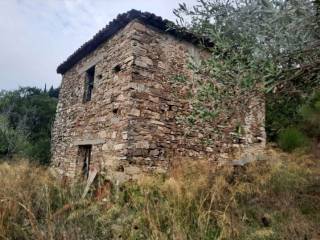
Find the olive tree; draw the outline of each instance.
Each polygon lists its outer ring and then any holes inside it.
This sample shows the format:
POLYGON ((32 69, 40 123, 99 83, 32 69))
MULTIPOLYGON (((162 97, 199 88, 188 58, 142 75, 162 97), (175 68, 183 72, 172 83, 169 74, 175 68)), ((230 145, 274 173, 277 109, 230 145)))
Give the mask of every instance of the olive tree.
POLYGON ((235 108, 227 107, 236 104, 238 109, 247 104, 247 100, 258 94, 266 96, 267 102, 267 127, 270 137, 276 135, 279 130, 289 124, 297 115, 298 104, 320 86, 320 6, 319 1, 303 0, 199 0, 195 6, 189 7, 183 3, 174 12, 177 17, 178 28, 186 29, 202 37, 210 40, 213 44, 211 57, 199 66, 191 63, 192 68, 206 74, 210 78, 203 81, 196 81, 197 84, 192 84, 193 94, 190 100, 194 106, 193 121, 209 120, 218 123, 225 121, 235 108))

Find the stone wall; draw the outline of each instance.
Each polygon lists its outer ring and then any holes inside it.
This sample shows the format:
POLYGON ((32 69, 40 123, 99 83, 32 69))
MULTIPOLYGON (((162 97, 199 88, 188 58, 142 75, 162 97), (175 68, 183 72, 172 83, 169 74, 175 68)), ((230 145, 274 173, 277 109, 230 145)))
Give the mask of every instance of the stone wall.
POLYGON ((95 51, 83 59, 71 69, 63 75, 60 94, 55 121, 52 134, 52 152, 53 156, 52 161, 54 166, 67 176, 73 176, 80 171, 82 162, 77 162, 78 150, 78 144, 93 144, 91 165, 100 169, 105 164, 114 165, 114 161, 125 158, 126 153, 124 147, 127 143, 128 118, 131 103, 128 92, 131 86, 132 74, 131 66, 133 61, 131 44, 132 24, 128 24, 126 28, 118 33, 111 39, 103 44, 95 51), (95 79, 93 92, 91 101, 84 103, 83 102, 85 84, 86 70, 95 64, 95 79), (116 66, 121 68, 120 72, 115 72, 116 66))
MULTIPOLYGON (((136 177, 142 172, 148 172, 152 171, 165 172, 170 166, 171 161, 179 155, 195 158, 206 158, 215 160, 233 148, 239 149, 239 145, 232 142, 223 142, 224 136, 212 136, 212 145, 203 145, 203 137, 207 130, 200 126, 191 133, 185 132, 185 128, 178 120, 190 112, 190 106, 185 97, 185 89, 176 87, 172 80, 179 75, 187 76, 190 80, 194 77, 193 73, 187 66, 191 56, 194 62, 206 57, 209 53, 187 42, 178 40, 171 36, 133 20, 126 27, 88 56, 83 59, 71 69, 64 74, 62 84, 56 119, 53 130, 53 165, 65 175, 74 176, 80 172, 82 162, 78 156, 78 146, 82 144, 92 144, 92 166, 99 169, 106 169, 107 174, 112 178, 124 180, 136 177), (96 65, 95 80, 92 100, 86 103, 82 102, 84 91, 85 71, 93 65, 96 65)), ((250 146, 263 146, 265 141, 264 124, 264 102, 260 99, 256 99, 254 107, 248 108, 248 113, 243 121, 246 133, 245 140, 241 145, 250 146)))
MULTIPOLYGON (((192 132, 187 132, 186 126, 179 122, 179 118, 185 117, 190 113, 191 105, 187 99, 188 89, 174 84, 174 77, 185 76, 190 80, 198 78, 188 66, 191 61, 196 63, 208 57, 210 53, 187 42, 178 40, 168 34, 164 34, 150 27, 137 23, 134 26, 135 30, 133 36, 133 51, 134 59, 132 81, 140 86, 139 91, 135 90, 130 92, 134 107, 139 114, 130 118, 129 127, 129 137, 130 135, 128 157, 133 164, 143 166, 143 170, 153 170, 162 171, 169 168, 172 160, 178 157, 204 158, 212 160, 218 160, 232 156, 239 157, 245 148, 257 149, 263 147, 265 143, 264 116, 264 99, 255 98, 248 104, 247 113, 243 116, 240 112, 231 119, 229 129, 225 130, 223 134, 210 136, 211 144, 204 144, 204 139, 208 137, 209 128, 216 128, 216 126, 194 126, 192 132), (239 144, 232 135, 238 123, 242 122, 245 133, 242 137, 243 141, 239 144)), ((199 76, 203 79, 207 76, 199 76)))

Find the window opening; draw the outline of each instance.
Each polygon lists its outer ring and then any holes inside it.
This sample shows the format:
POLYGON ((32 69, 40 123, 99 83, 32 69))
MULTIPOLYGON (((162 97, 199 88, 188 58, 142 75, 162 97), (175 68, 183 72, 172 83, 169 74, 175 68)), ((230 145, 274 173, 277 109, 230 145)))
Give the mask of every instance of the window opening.
POLYGON ((120 72, 121 70, 121 65, 119 64, 113 67, 113 72, 116 73, 120 72))
POLYGON ((119 113, 119 109, 117 108, 115 108, 111 111, 115 114, 118 114, 119 113))
POLYGON ((92 97, 92 94, 94 86, 95 67, 96 66, 94 66, 92 67, 86 71, 85 89, 84 96, 84 102, 86 102, 91 101, 92 97))

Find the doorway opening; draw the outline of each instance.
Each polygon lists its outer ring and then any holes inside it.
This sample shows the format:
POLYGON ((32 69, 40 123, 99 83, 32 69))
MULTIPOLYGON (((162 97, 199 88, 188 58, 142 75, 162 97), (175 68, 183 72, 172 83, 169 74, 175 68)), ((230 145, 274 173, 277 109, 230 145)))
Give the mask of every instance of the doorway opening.
POLYGON ((91 159, 92 145, 82 145, 80 146, 79 147, 79 156, 80 162, 82 165, 82 175, 86 178, 88 178, 90 169, 91 159))

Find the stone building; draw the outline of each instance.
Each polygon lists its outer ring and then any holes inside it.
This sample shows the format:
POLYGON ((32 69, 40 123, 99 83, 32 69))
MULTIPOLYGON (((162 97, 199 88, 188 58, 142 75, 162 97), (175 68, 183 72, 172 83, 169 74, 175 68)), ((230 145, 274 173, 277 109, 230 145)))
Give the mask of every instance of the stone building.
MULTIPOLYGON (((196 61, 206 57, 211 53, 205 48, 213 44, 189 33, 167 28, 170 22, 152 14, 133 10, 120 15, 81 47, 56 69, 63 76, 57 112, 52 134, 52 163, 54 167, 60 170, 62 174, 73 177, 79 174, 87 174, 92 169, 105 169, 111 177, 126 179, 137 176, 142 172, 151 171, 163 172, 167 170, 170 165, 170 161, 178 156, 187 156, 195 159, 204 157, 209 159, 213 159, 224 154, 228 144, 220 141, 218 146, 216 139, 212 136, 211 145, 204 146, 201 142, 201 132, 207 131, 202 128, 196 129, 197 134, 187 135, 178 120, 180 116, 184 116, 191 110, 188 102, 184 100, 182 91, 176 88, 171 80, 176 76, 180 75, 192 77, 193 73, 188 67, 188 62, 191 58, 196 61)), ((249 110, 245 120, 246 138, 243 145, 263 145, 265 141, 264 124, 264 104, 262 100, 257 109, 249 110)))

